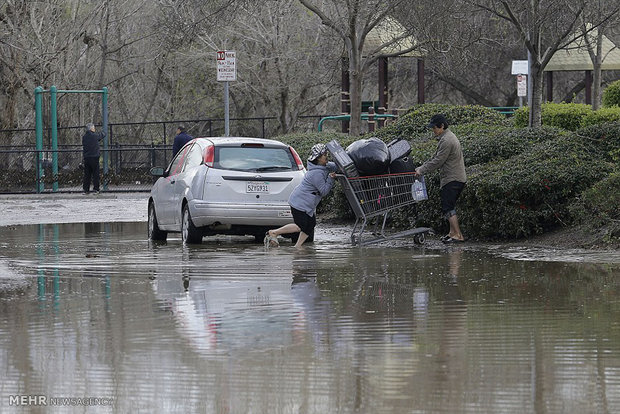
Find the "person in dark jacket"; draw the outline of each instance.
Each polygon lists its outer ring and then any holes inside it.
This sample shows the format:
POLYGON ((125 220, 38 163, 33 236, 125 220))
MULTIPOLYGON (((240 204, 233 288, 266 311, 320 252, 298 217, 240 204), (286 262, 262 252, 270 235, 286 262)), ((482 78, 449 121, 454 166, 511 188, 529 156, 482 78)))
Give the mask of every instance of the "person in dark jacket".
POLYGON ((289 198, 288 202, 291 208, 294 223, 290 223, 277 229, 268 231, 265 238, 265 247, 275 247, 279 245, 277 235, 299 232, 299 237, 294 247, 300 247, 308 238, 313 236, 316 223, 316 208, 322 198, 328 194, 333 186, 337 168, 335 163, 327 161, 327 147, 323 144, 317 144, 312 147, 310 156, 308 160, 308 171, 305 175, 303 181, 294 189, 289 198))
POLYGON ((180 150, 184 145, 194 138, 188 134, 187 134, 185 126, 180 125, 177 129, 173 144, 173 151, 172 156, 174 157, 180 150))
POLYGON ((94 193, 98 195, 100 188, 100 180, 99 167, 100 149, 99 142, 104 138, 104 133, 95 133, 95 127, 93 123, 88 123, 86 126, 86 133, 82 136, 83 156, 84 173, 83 178, 83 194, 89 194, 90 190, 91 180, 92 179, 94 193))
POLYGON ((440 239, 445 243, 456 243, 466 241, 461 231, 456 212, 456 203, 467 182, 463 155, 460 143, 456 136, 448 128, 448 122, 443 114, 437 114, 431 117, 428 127, 432 129, 435 136, 438 140, 438 147, 432 159, 426 162, 415 170, 415 175, 422 175, 440 169, 440 194, 442 211, 450 226, 450 232, 440 239))

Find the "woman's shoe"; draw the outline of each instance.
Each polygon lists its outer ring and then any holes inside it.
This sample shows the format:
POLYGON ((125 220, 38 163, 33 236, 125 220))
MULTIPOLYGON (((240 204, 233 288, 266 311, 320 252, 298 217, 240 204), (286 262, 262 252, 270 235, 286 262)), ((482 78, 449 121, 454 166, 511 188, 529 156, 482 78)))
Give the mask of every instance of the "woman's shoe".
POLYGON ((270 232, 267 232, 265 236, 264 243, 265 248, 275 247, 279 247, 279 243, 277 239, 277 236, 273 236, 268 233, 270 232))
POLYGON ((441 240, 445 244, 453 244, 462 243, 466 241, 464 240, 456 239, 451 237, 449 237, 441 240))

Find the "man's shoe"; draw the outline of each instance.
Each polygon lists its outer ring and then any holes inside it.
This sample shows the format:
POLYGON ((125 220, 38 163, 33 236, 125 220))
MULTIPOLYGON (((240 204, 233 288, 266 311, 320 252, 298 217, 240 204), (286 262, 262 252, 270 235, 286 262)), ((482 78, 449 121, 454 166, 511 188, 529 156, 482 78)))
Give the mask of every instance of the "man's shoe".
POLYGON ((84 191, 80 194, 84 195, 88 195, 90 193, 85 191, 84 191))

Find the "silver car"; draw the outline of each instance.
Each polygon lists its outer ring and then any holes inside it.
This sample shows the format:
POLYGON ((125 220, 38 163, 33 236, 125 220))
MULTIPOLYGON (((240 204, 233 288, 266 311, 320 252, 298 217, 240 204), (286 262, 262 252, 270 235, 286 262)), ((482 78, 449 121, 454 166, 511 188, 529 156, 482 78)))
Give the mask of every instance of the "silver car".
POLYGON ((152 188, 148 203, 148 235, 151 240, 166 240, 168 232, 181 232, 183 243, 201 243, 203 236, 219 234, 236 235, 252 235, 261 240, 268 229, 291 223, 292 219, 288 198, 295 187, 301 183, 306 170, 298 154, 292 147, 275 140, 237 137, 211 137, 195 139, 186 144, 175 156, 167 168, 153 167, 150 174, 159 177, 152 188))

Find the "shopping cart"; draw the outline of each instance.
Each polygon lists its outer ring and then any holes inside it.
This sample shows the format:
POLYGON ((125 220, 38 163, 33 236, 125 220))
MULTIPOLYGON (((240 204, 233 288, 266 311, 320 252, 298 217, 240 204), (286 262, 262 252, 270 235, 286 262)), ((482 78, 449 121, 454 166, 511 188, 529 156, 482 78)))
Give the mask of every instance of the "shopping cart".
POLYGON ((344 189, 345 195, 356 216, 356 221, 351 234, 351 241, 353 245, 361 246, 396 238, 412 236, 415 243, 420 244, 424 243, 425 237, 433 229, 426 227, 421 227, 389 234, 385 234, 386 223, 389 213, 396 209, 421 202, 414 198, 412 189, 416 179, 423 180, 412 173, 389 174, 361 177, 347 177, 343 175, 337 175, 338 180, 344 189), (364 234, 373 219, 374 223, 373 238, 364 239, 364 234), (379 231, 379 223, 382 223, 379 231))

